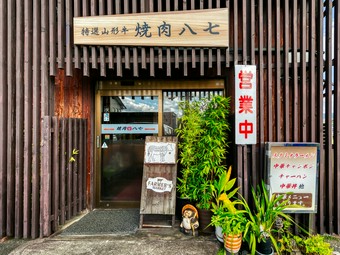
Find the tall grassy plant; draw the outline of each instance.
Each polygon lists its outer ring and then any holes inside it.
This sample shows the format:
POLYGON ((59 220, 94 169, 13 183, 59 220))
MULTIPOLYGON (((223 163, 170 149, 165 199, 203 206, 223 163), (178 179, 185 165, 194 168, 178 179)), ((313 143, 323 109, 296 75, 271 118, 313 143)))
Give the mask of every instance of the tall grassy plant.
POLYGON ((202 127, 203 123, 202 118, 202 110, 201 112, 202 103, 195 101, 191 102, 183 101, 179 103, 179 107, 183 114, 181 118, 179 118, 179 126, 176 130, 176 133, 179 139, 178 147, 179 151, 179 161, 181 164, 181 178, 178 178, 177 190, 182 198, 187 198, 193 200, 193 195, 195 187, 195 176, 193 173, 197 171, 198 156, 198 152, 197 143, 199 142, 202 132, 202 127))
POLYGON ((197 201, 197 206, 202 209, 211 209, 211 203, 213 198, 214 182, 222 173, 226 171, 225 161, 228 147, 228 133, 230 130, 230 125, 228 121, 228 117, 230 112, 230 99, 222 96, 214 96, 209 100, 205 100, 189 102, 181 102, 180 107, 184 115, 179 119, 180 123, 176 133, 179 139, 179 160, 182 167, 181 176, 178 180, 177 190, 182 197, 187 197, 194 201, 197 201))

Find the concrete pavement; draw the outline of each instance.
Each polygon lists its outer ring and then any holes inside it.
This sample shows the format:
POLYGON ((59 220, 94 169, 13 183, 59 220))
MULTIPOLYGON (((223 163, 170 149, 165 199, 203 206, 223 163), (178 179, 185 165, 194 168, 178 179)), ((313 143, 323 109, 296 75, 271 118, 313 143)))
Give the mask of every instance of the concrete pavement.
POLYGON ((220 244, 214 236, 202 236, 194 237, 185 235, 176 228, 163 228, 159 229, 147 229, 139 230, 134 234, 125 235, 77 236, 66 236, 56 235, 52 237, 30 241, 12 251, 9 255, 50 255, 93 254, 98 255, 102 254, 137 255, 165 254, 170 255, 182 255, 186 254, 195 255, 208 255, 217 254, 220 244))

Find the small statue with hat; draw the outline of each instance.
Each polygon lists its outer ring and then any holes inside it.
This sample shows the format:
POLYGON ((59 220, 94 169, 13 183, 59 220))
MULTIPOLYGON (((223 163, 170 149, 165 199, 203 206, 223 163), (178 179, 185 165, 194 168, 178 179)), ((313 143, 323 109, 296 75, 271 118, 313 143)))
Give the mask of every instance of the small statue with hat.
POLYGON ((188 204, 182 207, 182 221, 180 225, 181 232, 185 233, 184 234, 196 236, 198 235, 198 230, 197 230, 199 226, 198 217, 198 212, 196 208, 192 205, 188 204))

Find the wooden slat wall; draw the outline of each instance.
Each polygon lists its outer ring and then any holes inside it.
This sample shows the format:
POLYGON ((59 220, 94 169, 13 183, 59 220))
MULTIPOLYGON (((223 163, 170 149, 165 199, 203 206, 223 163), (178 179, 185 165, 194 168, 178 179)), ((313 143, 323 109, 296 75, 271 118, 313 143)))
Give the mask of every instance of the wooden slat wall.
POLYGON ((66 220, 70 219, 86 208, 85 191, 83 184, 85 183, 86 171, 85 157, 86 149, 86 135, 84 131, 87 128, 85 119, 61 118, 47 116, 43 118, 43 127, 42 132, 43 136, 42 143, 42 174, 42 183, 41 204, 42 213, 41 214, 41 237, 49 236, 54 232, 58 230, 59 225, 64 224, 66 220), (74 150, 78 151, 78 154, 73 154, 74 150), (76 161, 70 161, 71 157, 76 161), (78 167, 81 165, 83 168, 78 167))
MULTIPOLYGON (((0 108, 0 214, 0 236, 30 237, 34 238, 48 234, 56 228, 57 224, 50 226, 38 218, 40 214, 55 221, 56 204, 51 204, 50 213, 42 210, 40 196, 41 185, 48 190, 50 185, 40 176, 40 158, 45 152, 39 147, 43 137, 41 117, 54 115, 54 78, 58 76, 61 70, 78 84, 77 90, 82 90, 83 95, 91 96, 91 87, 82 83, 88 77, 135 78, 203 77, 226 77, 228 88, 233 81, 232 72, 234 64, 253 64, 257 65, 258 111, 258 144, 250 146, 236 146, 234 169, 243 194, 247 197, 251 185, 255 186, 264 175, 264 142, 269 141, 319 142, 322 148, 320 158, 318 212, 316 216, 316 228, 318 232, 340 233, 340 170, 339 61, 339 0, 304 0, 300 1, 278 0, 273 1, 259 0, 224 0, 192 1, 178 0, 171 1, 151 0, 133 1, 89 0, 34 0, 16 1, 2 0, 0 4, 0 108), (107 47, 85 46, 74 47, 72 40, 72 17, 79 16, 217 8, 225 8, 230 7, 230 46, 223 49, 133 47, 113 46, 107 47), (80 71, 83 76, 79 78, 80 71)), ((69 198, 66 186, 74 181, 73 175, 67 175, 61 161, 59 178, 51 176, 61 187, 65 186, 65 194, 60 195, 59 201, 66 215, 62 213, 60 225, 82 207, 70 203, 76 191, 69 198)), ((87 173, 86 180, 78 181, 79 193, 82 189, 87 192, 81 200, 87 200, 87 206, 91 207, 92 187, 84 185, 92 180, 87 173)), ((69 102, 60 112, 69 112, 73 102, 69 102)), ((85 149, 87 160, 92 152, 88 142, 85 149)), ((91 104, 89 100, 83 108, 90 113, 91 104)), ((90 139, 89 129, 84 128, 84 133, 90 139)), ((67 126, 60 126, 61 133, 67 130, 67 126)), ((71 150, 65 142, 64 151, 71 150)), ((81 170, 85 167, 79 164, 76 168, 81 170)), ((55 146, 50 146, 51 151, 55 151, 55 146)), ((82 97, 75 93, 74 97, 82 97)))

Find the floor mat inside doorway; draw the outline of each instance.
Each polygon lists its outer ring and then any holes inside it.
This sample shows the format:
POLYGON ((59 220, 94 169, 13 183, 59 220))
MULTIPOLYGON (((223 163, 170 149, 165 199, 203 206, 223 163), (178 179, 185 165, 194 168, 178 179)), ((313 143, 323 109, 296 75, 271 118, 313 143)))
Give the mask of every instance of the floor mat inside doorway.
POLYGON ((134 233, 137 231, 139 224, 139 209, 114 209, 110 210, 107 209, 103 210, 95 210, 88 213, 80 219, 68 227, 63 230, 60 235, 64 236, 67 235, 98 235, 105 234, 103 235, 114 234, 129 234, 134 233))

